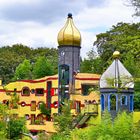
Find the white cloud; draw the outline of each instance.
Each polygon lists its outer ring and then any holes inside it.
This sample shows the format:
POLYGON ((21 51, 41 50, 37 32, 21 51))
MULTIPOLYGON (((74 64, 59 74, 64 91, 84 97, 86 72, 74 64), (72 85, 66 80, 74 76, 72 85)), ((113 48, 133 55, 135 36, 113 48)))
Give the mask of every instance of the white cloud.
POLYGON ((80 14, 75 17, 77 25, 78 25, 81 31, 83 31, 83 37, 82 35, 83 40, 82 55, 84 57, 86 57, 86 53, 93 48, 93 43, 96 39, 96 34, 98 34, 102 32, 106 32, 108 30, 113 26, 111 25, 115 25, 119 22, 127 22, 131 23, 133 22, 137 22, 139 21, 138 17, 137 19, 132 17, 132 15, 134 12, 134 11, 133 7, 127 7, 125 6, 123 1, 121 0, 106 0, 105 5, 104 7, 94 8, 87 8, 80 13, 80 14))
POLYGON ((39 1, 37 0, 9 0, 11 1, 7 0, 0 0, 0 6, 5 6, 13 4, 18 4, 16 3, 23 4, 27 4, 39 1))
MULTIPOLYGON (((136 22, 139 20, 133 18, 132 15, 134 11, 132 7, 127 7, 124 5, 122 0, 105 0, 104 5, 95 7, 85 5, 85 8, 82 3, 80 6, 82 6, 79 10, 78 14, 73 15, 74 21, 76 26, 80 31, 82 35, 82 47, 81 51, 82 57, 86 57, 86 53, 93 48, 93 42, 94 42, 96 38, 96 34, 103 32, 110 29, 112 25, 122 21, 125 22, 136 22)), ((57 35, 60 29, 64 26, 67 17, 63 17, 58 20, 54 20, 48 24, 46 23, 47 24, 42 23, 42 19, 35 21, 37 20, 27 20, 18 22, 10 19, 1 18, 0 23, 0 46, 7 45, 11 45, 17 43, 21 43, 28 46, 33 47, 40 47, 44 46, 49 47, 57 47, 57 35)), ((29 0, 25 0, 21 1, 17 0, 12 0, 13 3, 23 2, 28 5, 29 4, 29 0)), ((2 3, 5 7, 9 1, 10 0, 0 0, 0 4, 2 8, 2 3)), ((33 1, 35 2, 39 2, 40 0, 30 0, 31 4, 33 1)), ((66 15, 69 8, 67 9, 62 12, 65 12, 65 16, 66 15)), ((52 13, 45 13, 49 16, 54 16, 50 14, 52 13)), ((73 9, 71 7, 71 11, 75 13, 73 9)), ((52 9, 53 12, 56 9, 52 9)), ((58 14, 60 13, 56 13, 54 14, 58 14)), ((40 12, 39 15, 41 14, 40 12)))

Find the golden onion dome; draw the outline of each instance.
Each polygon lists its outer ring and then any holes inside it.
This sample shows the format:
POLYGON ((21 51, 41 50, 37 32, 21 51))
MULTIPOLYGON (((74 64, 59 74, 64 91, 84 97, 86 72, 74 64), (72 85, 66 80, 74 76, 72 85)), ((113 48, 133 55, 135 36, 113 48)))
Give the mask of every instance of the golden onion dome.
POLYGON ((119 51, 115 51, 113 54, 113 58, 119 58, 120 56, 120 52, 119 51))
POLYGON ((81 43, 81 36, 79 31, 75 26, 73 22, 72 14, 69 13, 68 16, 67 21, 65 25, 60 31, 58 34, 58 42, 59 46, 63 46, 67 45, 78 46, 80 47, 81 43))

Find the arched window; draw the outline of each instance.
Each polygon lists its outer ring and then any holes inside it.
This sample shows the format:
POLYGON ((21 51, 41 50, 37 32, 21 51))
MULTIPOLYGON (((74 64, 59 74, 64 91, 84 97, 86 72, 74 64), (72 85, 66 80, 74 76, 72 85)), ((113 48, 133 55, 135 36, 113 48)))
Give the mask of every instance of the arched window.
POLYGON ((116 95, 112 94, 110 96, 110 110, 115 110, 116 112, 116 95))
POLYGON ((22 96, 29 96, 30 94, 30 89, 27 87, 23 87, 22 92, 22 96))
POLYGON ((46 104, 42 101, 41 101, 39 102, 38 103, 38 109, 40 109, 42 104, 46 104))
POLYGON ((38 124, 43 124, 43 115, 42 114, 38 114, 37 116, 37 120, 38 124))
POLYGON ((105 105, 104 95, 102 93, 101 98, 101 107, 102 111, 104 111, 105 105))
POLYGON ((124 96, 124 94, 121 98, 121 105, 127 105, 127 96, 124 96))

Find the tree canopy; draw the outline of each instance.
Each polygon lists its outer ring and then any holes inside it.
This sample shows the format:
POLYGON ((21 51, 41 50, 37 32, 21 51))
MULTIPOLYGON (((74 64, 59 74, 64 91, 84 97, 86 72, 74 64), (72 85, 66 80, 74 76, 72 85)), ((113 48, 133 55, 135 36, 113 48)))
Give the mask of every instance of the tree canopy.
POLYGON ((105 69, 111 64, 112 60, 112 56, 113 52, 117 50, 120 51, 121 55, 121 60, 130 73, 135 77, 140 77, 140 71, 139 67, 140 63, 140 23, 135 23, 131 24, 127 23, 122 23, 122 22, 115 25, 114 24, 110 30, 105 32, 106 33, 101 33, 96 36, 97 38, 95 42, 94 43, 94 47, 97 47, 97 54, 94 50, 93 52, 94 48, 88 53, 88 58, 83 61, 81 65, 81 70, 84 72, 88 71, 102 74, 105 69))
POLYGON ((17 67, 15 72, 14 77, 15 80, 26 79, 31 79, 32 77, 31 73, 32 67, 29 60, 25 59, 22 63, 17 66, 19 67, 17 67))
POLYGON ((51 63, 52 62, 49 62, 45 56, 42 56, 38 57, 38 58, 33 67, 33 70, 34 78, 38 78, 46 76, 54 74, 53 73, 53 69, 51 63))
MULTIPOLYGON (((57 73, 57 62, 58 58, 57 49, 53 48, 49 48, 45 47, 37 48, 34 49, 24 45, 20 44, 14 44, 16 45, 8 46, 4 46, 0 48, 0 56, 1 54, 0 61, 0 77, 3 81, 3 83, 7 83, 14 79, 15 81, 18 77, 18 79, 30 79, 34 78, 32 70, 33 70, 33 66, 40 57, 45 57, 48 62, 49 62, 49 67, 51 64, 52 74, 57 73), (24 67, 20 64, 24 64, 25 63, 24 60, 29 61, 31 69, 30 69, 29 73, 25 76, 26 75, 22 73, 19 77, 19 75, 17 71, 21 71, 21 70, 24 67), (19 69, 20 66, 20 70, 19 69)), ((23 69, 22 71, 23 72, 23 69)))
MULTIPOLYGON (((132 75, 136 77, 140 77, 140 68, 139 70, 140 60, 140 23, 135 23, 131 24, 127 23, 118 23, 117 25, 113 25, 111 29, 110 30, 105 32, 106 33, 101 33, 96 36, 97 38, 95 42, 94 43, 94 47, 97 47, 97 54, 99 56, 94 58, 88 57, 88 60, 92 60, 93 59, 95 61, 100 58, 100 66, 102 66, 102 71, 100 71, 101 73, 109 66, 112 61, 112 56, 113 52, 117 50, 120 51, 121 55, 121 60, 129 71, 130 71, 132 75)), ((93 52, 90 53, 94 53, 94 50, 93 52)), ((91 54, 90 55, 91 57, 91 54)))

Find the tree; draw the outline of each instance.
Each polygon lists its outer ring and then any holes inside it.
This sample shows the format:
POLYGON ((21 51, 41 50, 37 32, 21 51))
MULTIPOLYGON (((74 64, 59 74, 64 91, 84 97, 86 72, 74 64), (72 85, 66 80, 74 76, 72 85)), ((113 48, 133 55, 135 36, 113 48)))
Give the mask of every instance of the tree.
POLYGON ((47 119, 48 119, 50 120, 51 116, 51 110, 47 108, 45 103, 43 103, 45 102, 41 103, 40 108, 40 112, 44 115, 46 115, 47 119))
POLYGON ((129 0, 132 5, 133 7, 134 5, 135 10, 135 14, 133 15, 138 16, 140 16, 140 0, 129 0))
POLYGON ((21 57, 19 57, 19 55, 15 53, 8 50, 4 51, 0 51, 0 57, 1 55, 0 60, 0 77, 3 81, 3 83, 9 82, 13 77, 16 67, 20 64, 23 58, 21 57))
POLYGON ((4 84, 9 82, 13 80, 18 80, 14 78, 13 78, 15 74, 16 67, 26 59, 28 60, 33 64, 35 63, 38 57, 42 56, 46 56, 47 58, 47 59, 52 67, 53 73, 57 73, 57 61, 58 56, 57 49, 53 48, 48 48, 44 47, 33 49, 21 44, 15 44, 11 46, 6 46, 0 47, 0 77, 3 81, 4 84))
POLYGON ((19 65, 16 69, 14 77, 15 80, 26 79, 31 79, 32 78, 31 71, 32 67, 29 60, 26 59, 20 64, 19 65))
MULTIPOLYGON (((133 57, 133 61, 135 65, 139 66, 140 62, 140 51, 139 47, 140 43, 140 39, 139 38, 140 32, 139 27, 140 29, 140 23, 136 23, 131 24, 125 23, 119 23, 115 26, 112 26, 112 29, 109 29, 111 30, 104 33, 101 33, 97 35, 97 39, 94 43, 94 44, 97 48, 98 55, 100 56, 103 65, 102 66, 102 67, 107 68, 109 65, 112 58, 112 55, 115 50, 116 50, 120 51, 121 55, 121 60, 122 62, 126 61, 130 61, 127 59, 130 59, 129 57, 126 57, 131 55, 131 58, 133 57)), ((136 72, 138 70, 132 67, 132 66, 127 64, 126 67, 128 70, 128 72, 130 68, 134 70, 131 70, 133 75, 136 74, 135 76, 138 77, 140 76, 140 73, 136 72)))
POLYGON ((0 138, 4 140, 6 140, 6 135, 7 121, 9 117, 8 108, 9 107, 5 104, 0 104, 0 117, 1 115, 0 124, 0 138))
POLYGON ((96 57, 98 58, 94 58, 88 59, 90 58, 84 59, 81 63, 81 68, 80 66, 81 72, 90 73, 101 73, 102 71, 102 64, 101 66, 102 62, 100 57, 96 57))
POLYGON ((47 59, 45 56, 41 56, 39 57, 38 57, 33 67, 33 72, 34 78, 40 78, 44 76, 52 75, 53 73, 52 65, 51 64, 47 59))
POLYGON ((49 48, 43 47, 45 48, 42 47, 40 48, 39 48, 32 50, 33 54, 34 57, 33 62, 37 62, 36 61, 38 58, 43 56, 46 57, 46 58, 49 62, 52 68, 53 72, 53 74, 56 74, 57 73, 58 61, 58 50, 54 48, 49 48))
POLYGON ((72 122, 73 120, 70 109, 70 102, 66 101, 65 102, 63 106, 62 104, 61 114, 60 114, 56 116, 54 116, 54 121, 55 121, 54 123, 57 130, 57 133, 52 136, 51 139, 54 140, 68 140, 70 139, 70 135, 72 128, 72 122))

